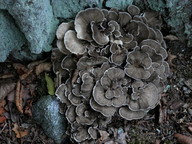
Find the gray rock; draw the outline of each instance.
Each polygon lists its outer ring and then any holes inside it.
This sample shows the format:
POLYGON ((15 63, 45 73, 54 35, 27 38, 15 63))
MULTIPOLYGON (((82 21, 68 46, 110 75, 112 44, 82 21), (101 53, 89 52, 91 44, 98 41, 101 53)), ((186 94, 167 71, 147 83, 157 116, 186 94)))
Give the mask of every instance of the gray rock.
POLYGON ((55 33, 58 22, 54 17, 53 14, 52 7, 49 0, 40 0, 42 1, 36 0, 15 0, 11 2, 6 0, 1 0, 1 2, 0 3, 4 5, 10 14, 12 15, 20 29, 24 34, 28 42, 29 50, 30 48, 31 53, 38 54, 42 52, 43 51, 48 51, 52 50, 50 45, 55 37, 55 33))
POLYGON ((59 101, 56 98, 56 97, 48 95, 49 96, 44 96, 39 99, 33 106, 32 109, 32 113, 33 117, 40 126, 41 124, 41 126, 47 135, 48 136, 54 140, 57 144, 60 144, 65 138, 65 133, 67 125, 66 119, 65 119, 64 115, 63 115, 59 113, 60 107, 59 101))
POLYGON ((1 62, 5 61, 7 57, 11 51, 20 49, 26 42, 26 40, 23 34, 16 26, 13 19, 6 11, 2 10, 0 10, 0 62, 1 62))

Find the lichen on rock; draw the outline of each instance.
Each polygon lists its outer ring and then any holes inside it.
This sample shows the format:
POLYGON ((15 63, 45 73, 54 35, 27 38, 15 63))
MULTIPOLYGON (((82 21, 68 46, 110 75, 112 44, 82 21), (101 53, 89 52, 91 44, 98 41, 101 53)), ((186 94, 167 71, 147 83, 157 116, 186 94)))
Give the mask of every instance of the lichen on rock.
POLYGON ((90 8, 80 11, 74 20, 68 23, 62 23, 57 30, 57 38, 60 43, 57 43, 58 49, 63 56, 58 55, 58 60, 54 50, 53 68, 60 65, 60 69, 57 69, 56 74, 62 76, 61 68, 68 72, 68 76, 57 89, 55 94, 61 101, 67 105, 67 109, 65 114, 68 121, 71 125, 69 133, 74 141, 81 143, 95 143, 99 129, 105 129, 114 117, 118 117, 127 120, 131 120, 143 118, 149 110, 153 109, 159 103, 163 89, 163 85, 170 73, 169 66, 165 60, 167 57, 166 45, 163 39, 163 36, 160 30, 162 20, 159 14, 151 11, 141 12, 139 8, 133 5, 129 5, 126 11, 120 11, 114 8, 108 10, 106 9, 90 8))

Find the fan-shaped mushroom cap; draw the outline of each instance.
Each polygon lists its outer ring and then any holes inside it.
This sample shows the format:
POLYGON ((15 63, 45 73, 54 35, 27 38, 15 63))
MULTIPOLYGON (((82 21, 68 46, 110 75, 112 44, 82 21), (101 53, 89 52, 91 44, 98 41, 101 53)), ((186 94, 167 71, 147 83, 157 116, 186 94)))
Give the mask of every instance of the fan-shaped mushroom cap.
POLYGON ((93 97, 94 99, 99 105, 104 106, 111 106, 112 105, 112 101, 111 100, 106 98, 105 95, 105 90, 102 86, 99 81, 97 81, 93 89, 93 97))
POLYGON ((84 141, 88 139, 89 139, 90 136, 89 135, 87 128, 82 127, 78 127, 77 131, 74 133, 73 132, 73 137, 75 140, 75 141, 79 143, 84 141))
POLYGON ((124 70, 127 75, 133 78, 138 79, 146 79, 150 77, 150 73, 148 69, 151 66, 152 62, 148 55, 149 54, 143 53, 140 51, 132 51, 134 52, 130 52, 127 57, 127 61, 128 63, 126 65, 124 70))
POLYGON ((103 116, 108 117, 110 117, 114 115, 116 111, 116 108, 111 106, 103 106, 96 104, 98 103, 93 100, 95 99, 91 99, 90 102, 90 104, 91 108, 95 110, 96 111, 100 112, 103 116))
POLYGON ((119 115, 123 118, 127 120, 131 120, 140 119, 144 117, 147 113, 147 111, 133 111, 126 107, 121 107, 119 110, 119 115))
POLYGON ((126 58, 127 50, 121 47, 116 44, 112 44, 110 48, 111 54, 112 52, 111 58, 111 62, 117 65, 121 65, 124 61, 126 58))
POLYGON ((137 80, 132 83, 133 93, 138 92, 140 88, 141 88, 145 85, 144 84, 141 80, 137 80))
POLYGON ((121 27, 122 28, 126 26, 130 21, 132 19, 131 15, 130 15, 126 12, 119 12, 119 19, 118 20, 121 27))
POLYGON ((137 67, 141 67, 140 66, 146 69, 150 67, 152 63, 152 62, 151 60, 147 54, 140 51, 132 51, 134 52, 130 52, 127 57, 127 62, 137 67))
POLYGON ((71 125, 76 119, 76 112, 75 111, 76 107, 72 105, 70 105, 67 109, 65 113, 65 115, 69 123, 70 121, 71 125))
POLYGON ((155 50, 149 46, 148 45, 144 45, 141 47, 141 51, 148 54, 152 61, 152 62, 161 63, 162 63, 163 59, 161 55, 156 54, 155 50))
POLYGON ((154 40, 148 39, 147 40, 143 40, 141 43, 141 47, 143 45, 147 45, 151 47, 151 48, 155 50, 155 52, 163 57, 163 59, 167 58, 167 53, 165 49, 161 46, 161 44, 154 40))
POLYGON ((136 6, 134 5, 130 5, 129 7, 128 5, 127 11, 133 16, 138 15, 140 13, 140 9, 136 6))
POLYGON ((154 28, 158 27, 159 28, 162 24, 162 20, 158 12, 154 11, 148 11, 144 12, 144 15, 143 15, 146 20, 147 24, 151 27, 156 27, 154 28))
POLYGON ((143 88, 140 88, 140 91, 135 94, 133 92, 134 96, 136 96, 139 98, 136 100, 130 100, 129 106, 130 110, 135 111, 143 110, 147 110, 155 107, 159 101, 160 97, 160 95, 159 95, 157 87, 152 83, 148 83, 150 84, 146 84, 143 88))
POLYGON ((61 53, 68 55, 66 54, 70 54, 70 51, 66 49, 66 48, 64 44, 63 39, 58 39, 56 43, 57 47, 60 51, 61 52, 63 52, 61 53))
POLYGON ((105 16, 108 21, 114 20, 115 21, 119 20, 118 19, 118 13, 117 15, 118 11, 117 12, 115 11, 109 10, 108 13, 105 13, 105 16))
POLYGON ((109 41, 109 37, 106 35, 105 34, 103 31, 100 31, 96 23, 92 21, 91 23, 92 37, 95 42, 100 45, 106 45, 109 41))
POLYGON ((98 57, 93 57, 89 58, 86 56, 82 56, 84 57, 81 57, 77 63, 77 69, 82 70, 86 70, 84 69, 90 68, 94 66, 101 65, 105 62, 108 62, 108 59, 107 58, 102 56, 98 57))
POLYGON ((104 20, 104 15, 101 10, 100 10, 96 8, 88 8, 88 9, 80 11, 77 15, 75 19, 74 25, 75 23, 75 29, 77 33, 77 38, 80 39, 90 41, 92 41, 91 31, 90 24, 92 21, 96 23, 101 22, 104 20))
POLYGON ((69 30, 73 30, 74 28, 74 22, 73 21, 66 23, 64 22, 60 24, 56 32, 57 39, 59 39, 63 40, 65 33, 69 30))
POLYGON ((70 93, 68 96, 69 101, 75 106, 77 106, 82 102, 82 98, 80 97, 75 96, 73 93, 70 93))
POLYGON ((89 127, 88 130, 88 132, 92 139, 97 139, 98 132, 95 128, 91 127, 89 127))
POLYGON ((80 55, 85 53, 86 52, 86 48, 87 44, 84 42, 78 39, 76 35, 76 32, 72 30, 70 30, 66 32, 64 38, 64 43, 66 47, 66 49, 70 51, 72 53, 77 55, 78 54, 80 55))
POLYGON ((67 89, 67 86, 64 84, 62 84, 56 89, 55 94, 59 100, 63 103, 66 103, 66 105, 69 105, 69 101, 68 101, 66 93, 67 89))
POLYGON ((70 70, 74 70, 76 67, 76 61, 73 57, 69 56, 67 56, 62 60, 61 65, 61 66, 63 69, 70 70))
POLYGON ((123 70, 119 68, 112 67, 108 69, 104 72, 103 78, 102 76, 101 81, 101 83, 102 87, 106 89, 112 86, 113 88, 112 82, 113 84, 113 80, 118 81, 118 80, 122 80, 124 78, 125 74, 123 70))
POLYGON ((94 85, 94 80, 92 76, 89 75, 91 74, 85 73, 82 75, 82 82, 83 82, 81 86, 81 91, 84 92, 91 92, 94 85))

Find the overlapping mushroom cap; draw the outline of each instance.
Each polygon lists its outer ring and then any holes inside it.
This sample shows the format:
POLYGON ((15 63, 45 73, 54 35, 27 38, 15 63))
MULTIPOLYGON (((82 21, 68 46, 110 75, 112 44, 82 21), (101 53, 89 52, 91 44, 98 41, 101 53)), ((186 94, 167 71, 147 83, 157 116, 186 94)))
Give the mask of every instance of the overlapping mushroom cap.
POLYGON ((89 8, 78 13, 73 22, 63 23, 59 26, 56 35, 58 40, 56 45, 62 54, 58 54, 57 48, 53 52, 53 65, 54 71, 57 75, 60 83, 56 91, 56 95, 61 101, 67 105, 67 109, 65 114, 70 125, 71 138, 80 143, 95 143, 99 129, 105 129, 114 116, 128 120, 140 119, 146 115, 149 110, 154 108, 159 103, 163 89, 163 85, 167 78, 170 72, 168 63, 164 60, 167 58, 166 46, 160 28, 162 23, 159 13, 150 11, 141 13, 138 7, 132 5, 127 7, 127 12, 118 11, 117 9, 108 9, 89 8))

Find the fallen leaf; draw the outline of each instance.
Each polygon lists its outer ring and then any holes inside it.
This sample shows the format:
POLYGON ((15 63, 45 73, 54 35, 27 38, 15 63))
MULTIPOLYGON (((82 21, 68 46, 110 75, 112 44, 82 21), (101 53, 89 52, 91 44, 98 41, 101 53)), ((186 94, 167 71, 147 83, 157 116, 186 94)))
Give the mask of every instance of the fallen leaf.
POLYGON ((28 72, 30 70, 23 65, 19 63, 14 63, 13 66, 15 70, 16 70, 19 75, 21 75, 28 72))
POLYGON ((28 69, 33 69, 38 65, 48 60, 48 58, 46 58, 46 59, 33 62, 29 63, 27 66, 28 69))
POLYGON ((43 72, 46 71, 51 71, 52 65, 50 62, 44 62, 46 63, 42 63, 37 66, 36 65, 35 71, 36 75, 38 75, 43 72))
POLYGON ((101 144, 105 142, 110 139, 109 137, 109 133, 108 133, 105 131, 99 130, 100 136, 101 136, 97 141, 98 144, 101 144))
POLYGON ((20 74, 20 79, 23 80, 27 78, 33 71, 33 69, 30 70, 25 73, 21 75, 20 74))
POLYGON ((7 102, 3 99, 4 100, 0 100, 0 107, 4 107, 6 103, 7 102))
POLYGON ((16 96, 15 100, 16 102, 16 106, 19 112, 23 113, 22 99, 22 94, 23 96, 22 91, 23 93, 23 87, 20 81, 21 80, 18 80, 16 88, 16 96))
POLYGON ((19 127, 15 122, 13 129, 12 129, 15 133, 17 138, 21 138, 27 135, 28 135, 29 131, 21 127, 19 127))
POLYGON ((188 128, 191 133, 192 131, 192 123, 188 123, 188 128))
POLYGON ((0 115, 4 113, 5 111, 6 110, 2 107, 0 107, 0 115))
POLYGON ((31 111, 32 107, 32 103, 33 101, 32 100, 28 100, 27 103, 27 105, 24 110, 24 113, 29 116, 32 117, 32 109, 31 111))
POLYGON ((4 123, 5 122, 7 118, 4 116, 0 116, 0 123, 4 123))
POLYGON ((177 56, 176 55, 172 55, 170 51, 168 51, 168 57, 167 61, 171 67, 172 65, 174 67, 176 66, 172 63, 173 59, 177 58, 177 56))
POLYGON ((177 141, 182 144, 192 144, 192 138, 181 134, 175 134, 174 137, 177 138, 177 141))
POLYGON ((160 104, 159 111, 159 117, 158 121, 160 124, 164 122, 167 118, 167 111, 165 106, 162 106, 162 104, 160 104))
POLYGON ((171 40, 171 41, 178 40, 179 40, 178 37, 177 37, 174 35, 170 35, 172 34, 165 36, 164 39, 171 40))
POLYGON ((47 85, 48 94, 53 95, 55 94, 55 86, 53 81, 51 77, 47 76, 49 75, 45 73, 45 78, 47 85))
POLYGON ((13 74, 2 74, 4 75, 0 75, 0 79, 3 79, 15 77, 14 76, 13 74))
POLYGON ((14 83, 3 83, 5 84, 1 84, 0 87, 0 100, 4 99, 9 93, 15 89, 15 85, 17 84, 14 83))
POLYGON ((155 142, 155 144, 160 144, 162 142, 158 139, 156 139, 155 142))

